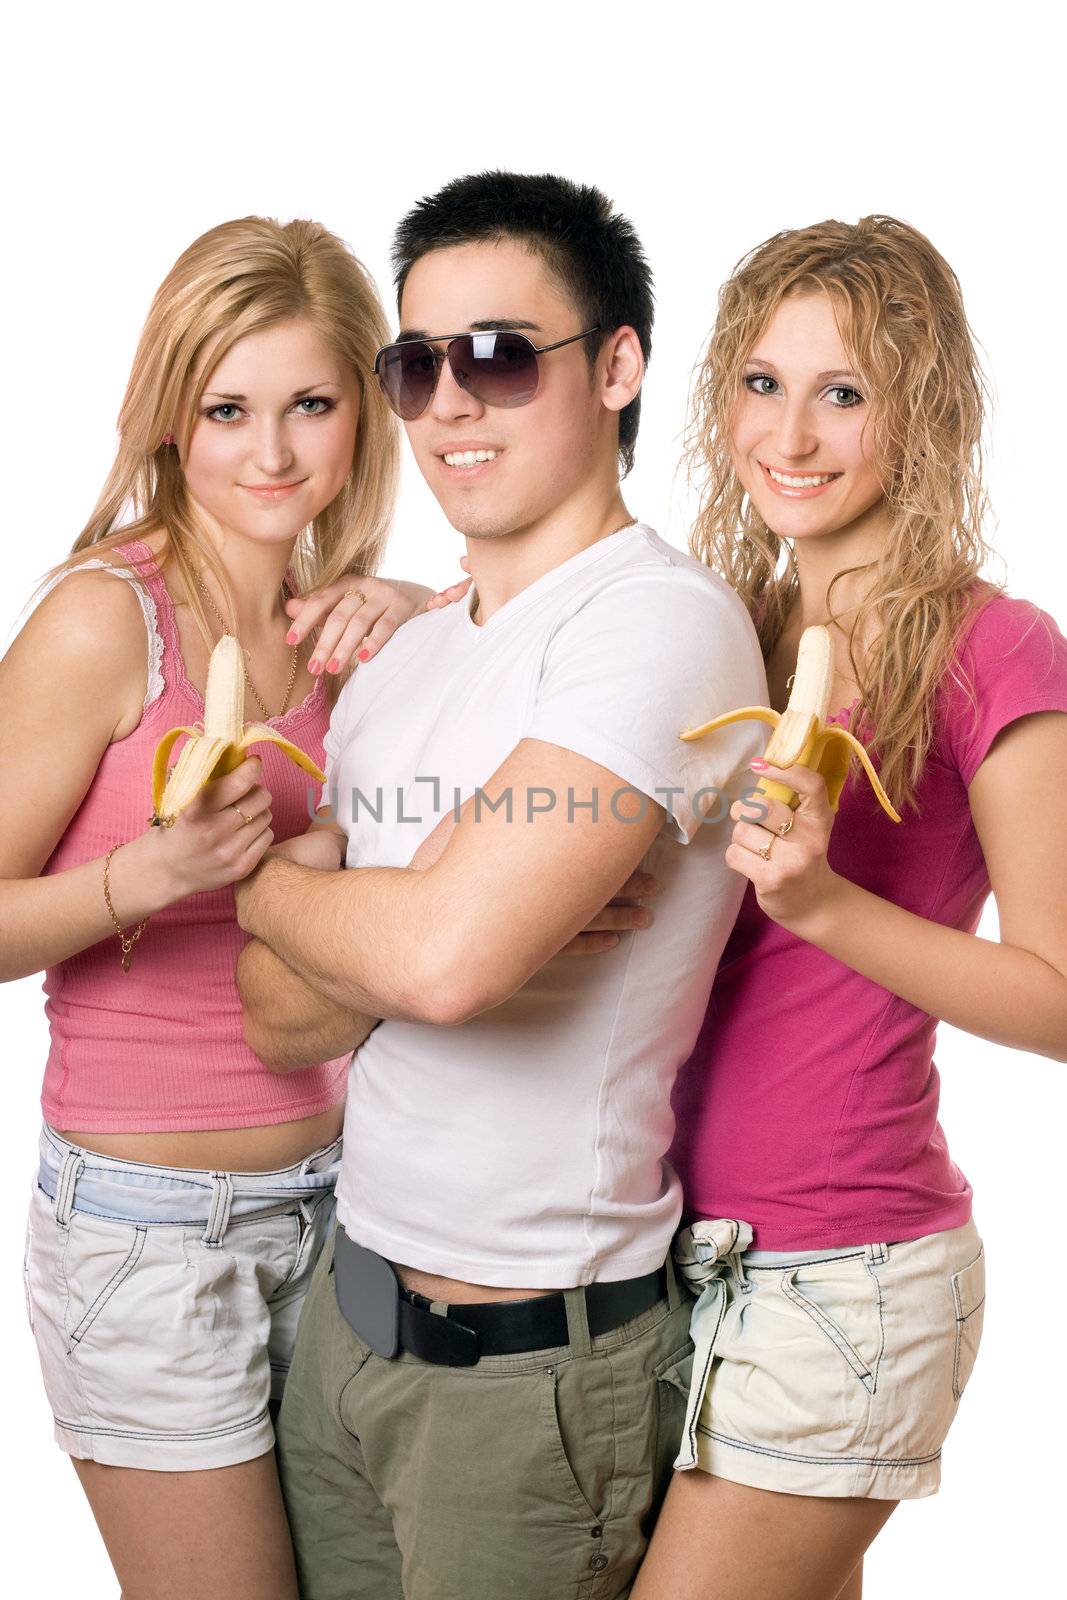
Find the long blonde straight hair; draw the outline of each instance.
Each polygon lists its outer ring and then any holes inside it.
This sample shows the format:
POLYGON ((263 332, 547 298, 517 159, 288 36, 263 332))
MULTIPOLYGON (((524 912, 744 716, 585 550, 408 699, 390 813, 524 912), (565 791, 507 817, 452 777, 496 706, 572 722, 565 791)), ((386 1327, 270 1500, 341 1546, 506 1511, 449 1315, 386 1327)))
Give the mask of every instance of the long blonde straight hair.
POLYGON ((166 532, 160 566, 173 556, 194 618, 210 650, 215 638, 194 574, 206 563, 219 581, 233 632, 236 616, 233 593, 215 551, 196 530, 177 448, 162 441, 169 432, 185 437, 215 365, 240 338, 292 318, 305 318, 360 379, 361 405, 351 472, 339 494, 304 530, 293 549, 292 568, 302 591, 349 574, 373 574, 380 560, 393 510, 398 466, 398 428, 377 383, 368 379, 376 351, 389 337, 385 314, 372 278, 341 239, 316 222, 296 219, 287 223, 255 216, 222 223, 197 238, 180 256, 157 290, 140 337, 118 420, 119 443, 115 461, 88 522, 66 558, 45 574, 41 587, 82 560, 87 549, 103 551, 153 530, 166 532), (206 357, 204 369, 194 382, 195 368, 206 357))
MULTIPOLYGON (((832 220, 770 237, 742 259, 720 292, 717 320, 695 379, 686 454, 691 481, 699 485, 701 502, 690 542, 694 553, 725 576, 747 604, 766 660, 780 636, 800 586, 793 547, 769 529, 740 484, 730 456, 731 421, 743 382, 745 362, 783 299, 794 294, 825 292, 830 298, 845 348, 871 404, 874 453, 880 467, 889 516, 886 537, 871 582, 849 632, 849 655, 861 698, 848 723, 855 732, 864 717, 876 735, 883 784, 899 808, 915 804, 915 792, 933 736, 933 692, 949 665, 962 624, 1002 588, 979 575, 991 552, 981 533, 988 502, 983 479, 982 433, 987 393, 955 273, 926 237, 904 222, 874 214, 852 225, 832 220), (869 635, 875 639, 865 660, 856 661, 855 641, 869 635)), ((826 597, 831 618, 833 588, 853 567, 835 574, 826 597)))

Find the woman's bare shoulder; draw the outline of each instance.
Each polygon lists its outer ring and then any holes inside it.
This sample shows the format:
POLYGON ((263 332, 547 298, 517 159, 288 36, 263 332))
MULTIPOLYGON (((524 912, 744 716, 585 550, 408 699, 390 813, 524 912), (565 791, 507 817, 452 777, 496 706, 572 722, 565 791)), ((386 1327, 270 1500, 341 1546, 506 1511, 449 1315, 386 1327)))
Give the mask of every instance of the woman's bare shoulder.
POLYGON ((68 707, 86 696, 113 718, 115 729, 125 722, 135 706, 139 717, 145 691, 148 645, 144 614, 130 583, 96 567, 82 571, 75 567, 47 592, 28 617, 0 664, 0 677, 6 689, 22 694, 33 682, 35 699, 43 691, 68 707))

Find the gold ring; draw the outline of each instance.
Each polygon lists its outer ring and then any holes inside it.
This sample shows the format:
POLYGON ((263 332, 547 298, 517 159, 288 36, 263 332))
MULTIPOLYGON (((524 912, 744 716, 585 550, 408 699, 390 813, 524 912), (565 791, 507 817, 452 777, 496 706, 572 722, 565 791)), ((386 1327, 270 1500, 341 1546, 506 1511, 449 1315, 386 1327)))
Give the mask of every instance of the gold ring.
POLYGON ((355 588, 351 588, 344 590, 344 597, 358 596, 360 604, 366 604, 366 596, 363 591, 355 588))
POLYGON ((773 836, 764 847, 758 849, 756 852, 765 862, 769 860, 770 851, 774 841, 773 836))
POLYGON ((784 837, 791 829, 795 820, 792 812, 788 819, 780 825, 776 831, 779 837, 784 837))
POLYGON ((247 825, 252 823, 254 819, 246 815, 235 803, 234 808, 243 819, 243 823, 247 825))

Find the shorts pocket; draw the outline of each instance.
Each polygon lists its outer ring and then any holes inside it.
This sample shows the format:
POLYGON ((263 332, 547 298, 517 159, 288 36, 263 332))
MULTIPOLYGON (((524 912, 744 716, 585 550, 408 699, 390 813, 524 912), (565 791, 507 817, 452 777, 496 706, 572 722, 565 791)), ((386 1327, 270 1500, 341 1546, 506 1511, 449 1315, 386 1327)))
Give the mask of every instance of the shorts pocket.
POLYGON ((961 1398, 974 1365, 983 1327, 985 1295, 985 1274, 984 1247, 974 1261, 951 1277, 956 1321, 953 1373, 953 1395, 957 1401, 961 1398))
POLYGON ((32 1334, 34 1325, 32 1300, 30 1286, 30 1260, 33 1243, 33 1228, 32 1204, 27 1216, 23 1262, 23 1281, 26 1311, 28 1322, 32 1334))
POLYGON ((67 1337, 68 1354, 79 1345, 135 1267, 144 1249, 148 1227, 116 1222, 75 1211, 70 1218, 70 1244, 66 1258, 66 1274, 70 1308, 67 1337))
POLYGON ((803 1311, 840 1354, 856 1379, 871 1393, 875 1393, 876 1383, 875 1374, 848 1337, 826 1310, 803 1292, 795 1281, 800 1268, 796 1267, 782 1273, 781 1289, 788 1300, 803 1311))

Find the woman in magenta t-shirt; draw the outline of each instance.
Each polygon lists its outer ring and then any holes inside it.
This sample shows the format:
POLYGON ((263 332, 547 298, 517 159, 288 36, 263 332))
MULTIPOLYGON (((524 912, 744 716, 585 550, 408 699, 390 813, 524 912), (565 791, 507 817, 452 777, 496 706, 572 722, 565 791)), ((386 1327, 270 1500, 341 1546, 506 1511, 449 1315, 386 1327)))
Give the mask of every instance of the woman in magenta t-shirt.
POLYGON ((1067 872, 1067 795, 1047 775, 1067 770, 1067 642, 1049 614, 982 581, 981 381, 955 275, 922 234, 885 216, 782 233, 747 256, 726 285, 698 389, 691 453, 707 479, 693 546, 740 591, 762 636, 772 707, 784 709, 803 628, 829 624, 837 658, 830 713, 869 745, 903 821, 894 825, 854 767, 834 816, 822 778, 800 767, 752 766, 796 790, 800 804, 735 802, 727 861, 751 882, 717 974, 701 1036, 677 1083, 674 1161, 684 1182, 688 1209, 676 1253, 694 1293, 694 1379, 678 1466, 633 1600, 858 1600, 864 1551, 899 1500, 937 1491, 941 1448, 976 1355, 983 1315, 984 1259, 967 1180, 952 1161, 937 1119, 936 1019, 1023 1050, 1067 1060, 1067 939, 1058 913, 1067 872), (1002 942, 973 937, 993 879, 1002 942), (1019 826, 1018 795, 1041 794, 1041 827, 1019 826))

